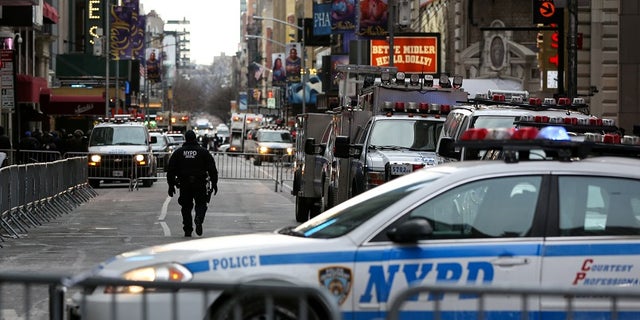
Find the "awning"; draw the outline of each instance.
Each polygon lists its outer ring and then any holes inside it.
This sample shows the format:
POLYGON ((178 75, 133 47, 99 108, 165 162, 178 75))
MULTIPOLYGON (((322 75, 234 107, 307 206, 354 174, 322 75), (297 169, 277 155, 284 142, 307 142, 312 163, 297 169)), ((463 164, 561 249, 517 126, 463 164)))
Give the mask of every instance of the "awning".
POLYGON ((38 0, 0 0, 0 6, 30 6, 39 5, 38 0))
POLYGON ((101 96, 71 95, 54 95, 49 92, 40 95, 40 108, 42 112, 48 115, 63 115, 76 116, 80 115, 97 116, 105 116, 105 98, 101 96))
POLYGON ((57 9, 51 5, 46 2, 43 2, 43 19, 45 23, 49 23, 56 24, 58 23, 59 17, 57 9))
POLYGON ((42 90, 46 91, 48 87, 47 80, 41 77, 34 77, 29 75, 23 74, 16 74, 16 81, 17 82, 16 89, 16 100, 18 103, 25 102, 31 102, 36 103, 40 101, 40 95, 42 90))

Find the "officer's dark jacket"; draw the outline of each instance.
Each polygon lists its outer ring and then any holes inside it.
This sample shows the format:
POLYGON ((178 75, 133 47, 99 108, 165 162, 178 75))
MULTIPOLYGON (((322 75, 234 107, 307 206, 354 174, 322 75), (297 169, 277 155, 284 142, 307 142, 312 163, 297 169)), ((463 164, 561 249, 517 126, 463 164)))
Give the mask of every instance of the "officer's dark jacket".
POLYGON ((173 186, 179 183, 196 182, 205 182, 207 173, 213 185, 216 185, 218 180, 218 174, 214 159, 210 153, 199 145, 196 141, 188 141, 172 153, 167 169, 167 181, 169 185, 173 186))

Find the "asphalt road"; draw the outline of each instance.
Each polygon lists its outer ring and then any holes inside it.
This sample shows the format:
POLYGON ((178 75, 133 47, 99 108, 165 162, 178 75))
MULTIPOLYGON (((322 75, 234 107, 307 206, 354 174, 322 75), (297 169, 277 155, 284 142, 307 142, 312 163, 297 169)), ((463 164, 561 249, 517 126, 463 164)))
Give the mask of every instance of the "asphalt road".
MULTIPOLYGON (((0 271, 39 273, 74 274, 85 271, 116 254, 149 246, 185 240, 181 222, 180 209, 176 197, 167 197, 167 183, 161 179, 151 187, 130 191, 126 185, 110 186, 104 185, 96 189, 98 195, 74 209, 36 227, 30 228, 17 239, 7 238, 0 249, 0 271)), ((219 181, 219 193, 213 197, 203 224, 205 237, 254 232, 271 231, 286 225, 296 225, 294 214, 295 199, 287 188, 282 191, 275 191, 274 181, 224 180, 219 181)))

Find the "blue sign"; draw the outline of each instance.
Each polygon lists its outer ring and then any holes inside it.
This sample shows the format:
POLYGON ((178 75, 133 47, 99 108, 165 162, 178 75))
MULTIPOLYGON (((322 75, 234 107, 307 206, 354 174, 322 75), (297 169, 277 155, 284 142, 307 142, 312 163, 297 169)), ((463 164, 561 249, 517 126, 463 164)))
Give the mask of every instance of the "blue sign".
POLYGON ((321 4, 313 3, 313 24, 314 22, 313 31, 314 36, 331 35, 331 10, 332 6, 331 3, 325 3, 321 4))

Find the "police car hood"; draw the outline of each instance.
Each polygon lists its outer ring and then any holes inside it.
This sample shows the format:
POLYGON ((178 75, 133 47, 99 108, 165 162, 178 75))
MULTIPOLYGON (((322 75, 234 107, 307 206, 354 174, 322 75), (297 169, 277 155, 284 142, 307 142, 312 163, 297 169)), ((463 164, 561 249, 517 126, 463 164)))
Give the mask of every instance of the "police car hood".
POLYGON ((112 154, 122 154, 143 153, 149 151, 149 147, 145 145, 106 145, 102 146, 92 146, 88 148, 88 153, 112 154))
POLYGON ((266 263, 264 259, 274 259, 275 255, 290 254, 303 254, 311 252, 328 251, 335 250, 335 245, 327 245, 328 239, 314 239, 274 233, 256 233, 239 235, 205 238, 150 247, 120 254, 101 264, 93 271, 101 276, 118 277, 124 272, 140 267, 153 265, 166 262, 175 262, 184 265, 194 273, 205 272, 213 268, 217 261, 223 261, 230 264, 237 263, 258 266, 266 263))
POLYGON ((421 164, 425 166, 431 166, 443 163, 442 158, 437 155, 435 151, 417 151, 398 147, 396 148, 385 148, 369 149, 367 155, 368 161, 368 165, 372 170, 383 171, 385 167, 386 163, 398 163, 421 164))

